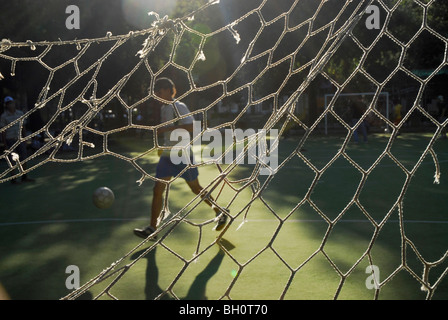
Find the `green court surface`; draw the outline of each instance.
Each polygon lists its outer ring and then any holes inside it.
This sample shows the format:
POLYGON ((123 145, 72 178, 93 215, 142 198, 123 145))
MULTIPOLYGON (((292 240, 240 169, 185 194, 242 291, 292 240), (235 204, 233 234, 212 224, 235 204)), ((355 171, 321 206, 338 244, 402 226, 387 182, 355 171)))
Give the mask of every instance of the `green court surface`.
MULTIPOLYGON (((143 243, 133 235, 132 228, 145 226, 149 222, 153 183, 149 178, 140 187, 136 182, 142 176, 131 164, 116 157, 104 156, 82 162, 66 163, 48 162, 30 173, 37 182, 30 184, 12 185, 8 182, 0 184, 1 213, 0 218, 0 282, 12 299, 60 299, 71 292, 66 286, 66 267, 73 265, 79 268, 81 286, 117 261, 116 270, 126 271, 109 292, 120 299, 255 299, 371 299, 426 299, 426 292, 420 291, 421 283, 414 278, 423 276, 423 260, 436 263, 446 253, 448 246, 448 177, 448 140, 437 140, 434 146, 440 165, 441 175, 440 184, 434 184, 435 164, 429 153, 407 185, 407 176, 390 156, 385 155, 370 173, 358 197, 358 202, 377 224, 387 217, 377 230, 359 206, 352 202, 363 175, 346 158, 339 156, 322 174, 313 186, 316 173, 297 155, 286 163, 272 179, 266 176, 245 188, 245 179, 250 177, 253 167, 247 163, 235 169, 228 177, 233 187, 216 188, 214 194, 221 206, 228 206, 232 217, 229 227, 221 232, 213 230, 214 223, 202 224, 214 217, 213 211, 202 202, 182 221, 171 224, 159 235, 161 242, 155 249, 144 253, 154 242, 143 243), (107 186, 114 191, 116 198, 114 205, 105 211, 95 208, 92 203, 92 192, 99 186, 107 186), (379 293, 367 286, 370 273, 365 272, 370 265, 377 265, 382 286, 379 293), (268 185, 248 207, 254 192, 267 180, 268 185), (403 204, 403 215, 399 214, 397 203, 403 204), (312 193, 305 199, 313 184, 312 193)), ((412 170, 431 138, 429 134, 409 133, 398 136, 389 151, 407 170, 412 170)), ((302 156, 319 170, 338 153, 344 141, 342 136, 311 136, 303 146, 302 156)), ((347 155, 365 169, 370 168, 387 147, 390 135, 370 135, 368 144, 348 144, 345 149, 347 155)), ((171 185, 169 199, 170 212, 175 214, 194 198, 183 181, 179 179, 171 185)), ((445 275, 448 261, 443 260, 429 271, 429 284, 438 284, 432 299, 448 299, 448 284, 445 275)), ((143 138, 128 137, 117 139, 114 148, 125 154, 138 154, 148 141, 143 138)), ((206 187, 219 172, 215 164, 199 167, 201 184, 206 187)), ((280 162, 296 148, 298 139, 281 139, 279 155, 280 162)), ((116 278, 116 274, 94 286, 82 298, 93 298, 116 278)), ((151 153, 139 162, 150 174, 155 172, 157 156, 151 153)), ((67 152, 66 157, 77 157, 75 152, 67 152)), ((194 201, 187 209, 192 208, 198 201, 194 201)))

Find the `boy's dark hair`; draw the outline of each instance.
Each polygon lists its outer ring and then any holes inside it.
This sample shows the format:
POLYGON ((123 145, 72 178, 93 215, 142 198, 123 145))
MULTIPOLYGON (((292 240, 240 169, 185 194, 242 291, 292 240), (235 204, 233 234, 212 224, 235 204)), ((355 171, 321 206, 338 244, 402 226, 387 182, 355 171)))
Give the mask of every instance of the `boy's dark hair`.
POLYGON ((169 89, 173 90, 175 87, 174 83, 171 79, 164 77, 156 80, 154 87, 154 92, 157 92, 161 90, 162 89, 169 89))

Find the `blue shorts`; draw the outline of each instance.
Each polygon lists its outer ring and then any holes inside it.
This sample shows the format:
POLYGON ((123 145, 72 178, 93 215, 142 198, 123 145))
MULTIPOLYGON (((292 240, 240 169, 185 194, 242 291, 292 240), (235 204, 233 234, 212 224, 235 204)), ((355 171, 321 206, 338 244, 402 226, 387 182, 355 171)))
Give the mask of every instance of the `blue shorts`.
MULTIPOLYGON (((183 163, 179 164, 173 164, 169 156, 161 156, 156 169, 156 178, 175 177, 181 173, 188 165, 183 163)), ((183 178, 187 181, 192 181, 197 179, 199 174, 198 170, 195 166, 185 171, 181 176, 183 178)), ((193 163, 193 159, 191 159, 191 163, 193 163)))

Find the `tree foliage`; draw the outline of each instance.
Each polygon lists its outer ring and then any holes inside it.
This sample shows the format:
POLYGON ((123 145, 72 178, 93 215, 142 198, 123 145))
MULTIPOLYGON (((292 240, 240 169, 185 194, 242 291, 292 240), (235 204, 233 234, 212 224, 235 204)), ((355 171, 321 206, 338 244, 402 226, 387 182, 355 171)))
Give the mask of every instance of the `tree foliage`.
MULTIPOLYGON (((289 11, 295 2, 291 0, 269 0, 265 3, 261 0, 221 0, 219 4, 211 6, 206 10, 195 14, 194 19, 188 22, 188 27, 206 34, 220 30, 222 31, 206 38, 201 48, 202 38, 189 31, 183 33, 176 51, 171 50, 176 37, 171 31, 149 57, 151 66, 156 72, 170 59, 184 68, 193 68, 193 75, 198 85, 205 85, 226 79, 235 72, 243 59, 248 59, 273 48, 272 52, 240 69, 228 86, 240 86, 250 81, 261 72, 265 72, 256 84, 257 93, 269 93, 280 86, 288 68, 286 63, 275 66, 269 65, 292 53, 301 45, 299 53, 294 58, 292 69, 296 70, 308 64, 323 47, 329 28, 319 29, 335 18, 345 1, 331 0, 323 2, 312 0, 300 0, 287 17, 277 18, 282 14, 289 11), (261 27, 259 13, 249 13, 263 4, 261 15, 267 24, 254 44, 250 43, 261 27), (245 56, 250 45, 253 45, 250 56, 245 56), (304 23, 312 18, 313 24, 304 23), (195 63, 198 54, 202 58, 195 63), (302 41, 311 35, 307 42, 302 41), (239 19, 247 14, 244 20, 239 19)), ((74 1, 66 0, 16 0, 1 2, 0 38, 15 41, 63 40, 102 37, 109 31, 114 34, 125 34, 136 28, 124 17, 122 0, 80 0, 76 2, 81 11, 81 30, 69 30, 65 28, 66 7, 74 1)), ((413 38, 422 26, 424 7, 412 0, 391 1, 375 2, 381 9, 381 24, 389 21, 388 30, 394 39, 384 36, 378 38, 379 30, 367 30, 362 18, 353 33, 366 48, 375 40, 375 47, 365 60, 364 67, 375 79, 382 82, 397 64, 402 50, 395 40, 409 47, 403 64, 410 69, 432 69, 437 67, 443 59, 446 44, 440 39, 426 31, 413 38), (382 6, 384 2, 388 6, 386 11, 382 6)), ((361 60, 363 52, 348 36, 323 70, 338 83, 343 83, 351 74, 361 60)), ((428 7, 427 25, 443 36, 448 36, 448 2, 437 0, 428 7)), ((114 79, 113 74, 134 60, 135 53, 134 49, 117 51, 108 70, 104 71, 106 79, 114 79)), ((187 16, 209 0, 178 0, 170 17, 177 18, 187 16)), ((20 80, 30 87, 38 85, 34 82, 41 81, 34 68, 29 67, 21 73, 20 80)), ((353 0, 339 18, 336 28, 340 28, 356 7, 363 0, 353 0)), ((2 61, 0 70, 7 80, 0 82, 2 86, 11 85, 8 62, 2 61)), ((297 90, 294 78, 285 87, 285 92, 297 90)), ((55 60, 69 58, 72 53, 66 51, 54 56, 55 60)), ((135 47, 140 46, 144 39, 134 40, 135 47)), ((167 72, 172 74, 180 71, 171 67, 167 72)), ((188 86, 188 79, 184 76, 183 85, 188 86)), ((152 20, 148 17, 148 28, 152 20)))

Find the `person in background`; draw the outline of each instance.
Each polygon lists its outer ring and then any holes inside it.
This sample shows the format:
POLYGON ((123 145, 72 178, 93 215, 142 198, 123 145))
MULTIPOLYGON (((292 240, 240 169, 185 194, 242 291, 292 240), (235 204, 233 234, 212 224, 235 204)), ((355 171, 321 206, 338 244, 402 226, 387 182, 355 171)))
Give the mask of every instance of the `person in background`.
MULTIPOLYGON (((23 112, 17 109, 15 100, 10 96, 4 97, 4 111, 0 118, 0 128, 4 128, 23 116, 23 112)), ((22 127, 20 121, 16 122, 16 123, 5 130, 1 132, 0 138, 4 145, 9 150, 13 147, 20 138, 21 133, 24 129, 23 124, 22 127)), ((26 142, 22 142, 17 145, 13 151, 15 153, 19 156, 19 162, 27 158, 27 151, 26 142)), ((22 177, 22 182, 34 182, 35 180, 28 177, 26 173, 22 177)), ((17 178, 10 181, 14 184, 18 184, 17 178)), ((26 165, 24 163, 23 167, 26 169, 26 165)))

